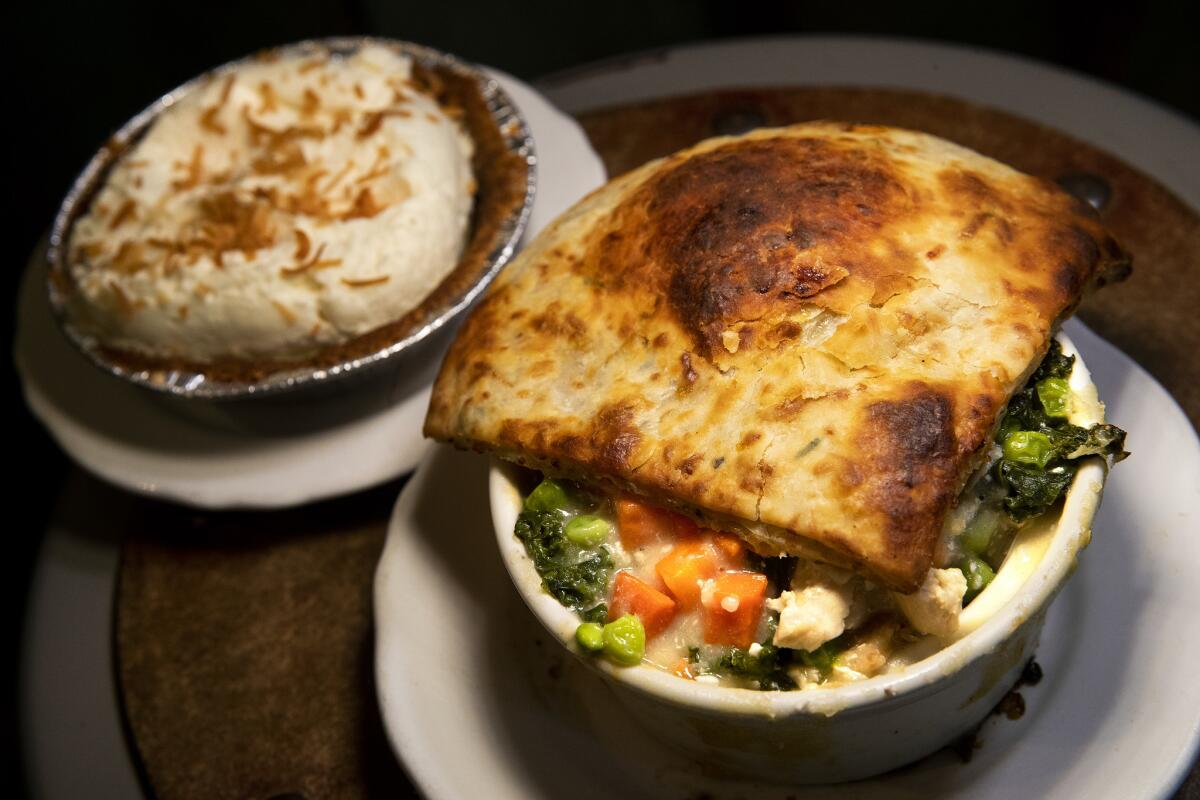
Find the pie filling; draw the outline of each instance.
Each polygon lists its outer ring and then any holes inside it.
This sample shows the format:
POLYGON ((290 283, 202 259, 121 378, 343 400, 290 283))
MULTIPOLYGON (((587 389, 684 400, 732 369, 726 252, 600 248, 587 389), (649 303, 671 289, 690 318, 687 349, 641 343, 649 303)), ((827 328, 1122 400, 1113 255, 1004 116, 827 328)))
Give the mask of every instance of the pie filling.
POLYGON ((758 555, 732 532, 708 529, 688 517, 629 496, 611 496, 584 485, 545 477, 526 496, 514 533, 524 544, 547 592, 581 616, 575 642, 582 651, 627 667, 645 662, 688 680, 731 687, 770 690, 835 686, 902 669, 956 638, 961 611, 984 592, 1004 562, 1016 534, 1025 526, 1060 513, 1062 497, 1084 457, 1124 458, 1124 431, 1106 423, 1090 382, 1071 381, 1074 359, 1056 341, 1025 387, 1009 401, 985 467, 969 483, 945 521, 933 565, 916 593, 899 594, 847 569, 803 557, 758 555))

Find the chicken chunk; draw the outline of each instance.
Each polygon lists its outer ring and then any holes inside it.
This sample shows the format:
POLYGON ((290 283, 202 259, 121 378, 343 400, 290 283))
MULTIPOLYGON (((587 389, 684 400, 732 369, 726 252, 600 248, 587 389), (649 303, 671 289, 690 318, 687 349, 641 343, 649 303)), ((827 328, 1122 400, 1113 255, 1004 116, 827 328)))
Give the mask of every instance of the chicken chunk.
POLYGON ((962 601, 967 588, 966 579, 960 570, 952 568, 948 569, 931 568, 920 588, 912 594, 893 594, 896 603, 914 629, 922 633, 944 638, 952 637, 957 631, 959 618, 962 609, 962 601))
POLYGON ((791 590, 783 592, 779 598, 768 601, 767 605, 780 614, 773 642, 776 646, 811 651, 842 634, 855 603, 855 577, 847 571, 811 562, 800 561, 792 577, 791 590))
POLYGON ((886 666, 888 659, 895 648, 895 637, 899 627, 899 620, 889 615, 881 615, 856 633, 854 642, 838 656, 835 671, 839 667, 852 671, 863 678, 871 677, 877 674, 886 666))

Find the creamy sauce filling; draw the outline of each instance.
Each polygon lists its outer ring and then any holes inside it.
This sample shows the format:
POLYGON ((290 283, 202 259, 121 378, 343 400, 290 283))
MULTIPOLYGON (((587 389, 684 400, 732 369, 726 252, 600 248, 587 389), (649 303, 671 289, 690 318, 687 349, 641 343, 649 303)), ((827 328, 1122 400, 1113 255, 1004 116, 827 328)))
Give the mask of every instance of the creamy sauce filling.
POLYGON ((455 119, 412 81, 412 61, 388 49, 370 45, 347 57, 286 57, 244 64, 192 92, 160 115, 147 134, 119 162, 71 235, 70 254, 79 321, 106 345, 151 356, 209 362, 227 358, 294 359, 374 330, 413 310, 455 268, 464 245, 475 187, 471 166, 472 143, 455 119))

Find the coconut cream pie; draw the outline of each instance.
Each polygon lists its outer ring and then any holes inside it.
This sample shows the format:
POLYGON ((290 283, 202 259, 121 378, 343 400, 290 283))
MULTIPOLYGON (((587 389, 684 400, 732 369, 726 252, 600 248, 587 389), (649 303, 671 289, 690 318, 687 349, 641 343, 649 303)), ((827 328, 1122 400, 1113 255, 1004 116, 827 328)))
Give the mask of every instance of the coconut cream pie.
POLYGON ((455 270, 468 239, 476 181, 472 166, 473 142, 461 123, 461 110, 442 103, 408 57, 383 46, 369 45, 344 58, 323 52, 265 57, 222 71, 161 114, 142 139, 125 153, 72 231, 68 245, 72 313, 77 324, 109 349, 146 359, 204 365, 234 361, 297 362, 376 330, 409 314, 455 270))

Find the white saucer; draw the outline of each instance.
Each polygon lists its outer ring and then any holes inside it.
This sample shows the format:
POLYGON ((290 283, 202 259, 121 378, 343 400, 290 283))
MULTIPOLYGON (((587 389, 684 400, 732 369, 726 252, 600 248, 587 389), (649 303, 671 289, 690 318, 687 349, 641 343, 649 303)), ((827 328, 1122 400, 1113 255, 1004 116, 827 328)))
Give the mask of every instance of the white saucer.
MULTIPOLYGON (((1185 677, 1200 657, 1200 627, 1195 624, 1200 547, 1200 443, 1180 408, 1145 371, 1076 321, 1065 327, 1088 363, 1113 422, 1127 429, 1134 456, 1111 473, 1091 546, 1082 555, 1080 567, 1051 609, 1037 658, 1047 677, 1035 687, 1022 689, 1028 709, 1019 722, 992 717, 981 732, 982 746, 967 765, 946 750, 892 774, 846 786, 804 788, 805 799, 909 797, 1154 799, 1168 794, 1189 763, 1200 735, 1200 682, 1185 677)), ((376 678, 383 719, 389 738, 414 780, 431 800, 646 797, 779 798, 798 795, 795 788, 750 785, 717 775, 648 739, 625 715, 606 683, 559 648, 525 607, 496 555, 487 497, 488 459, 439 447, 433 449, 397 501, 375 582, 376 678)))
MULTIPOLYGON (((203 405, 204 418, 179 413, 181 406, 119 381, 95 369, 67 343, 53 322, 45 295, 45 248, 39 248, 30 260, 21 286, 14 354, 28 406, 66 452, 83 467, 125 489, 199 507, 285 507, 355 491, 392 479, 414 468, 427 449, 421 431, 431 383, 448 339, 445 334, 422 350, 410 373, 401 381, 367 389, 376 394, 363 403, 367 410, 330 419, 327 410, 350 399, 364 401, 348 390, 340 400, 330 395, 319 399, 264 398, 261 416, 291 420, 283 431, 223 413, 219 406, 203 405)), ((491 71, 524 114, 535 139, 538 160, 537 191, 526 235, 526 240, 578 199, 605 180, 604 168, 577 123, 548 104, 536 91, 509 75, 491 71)))

